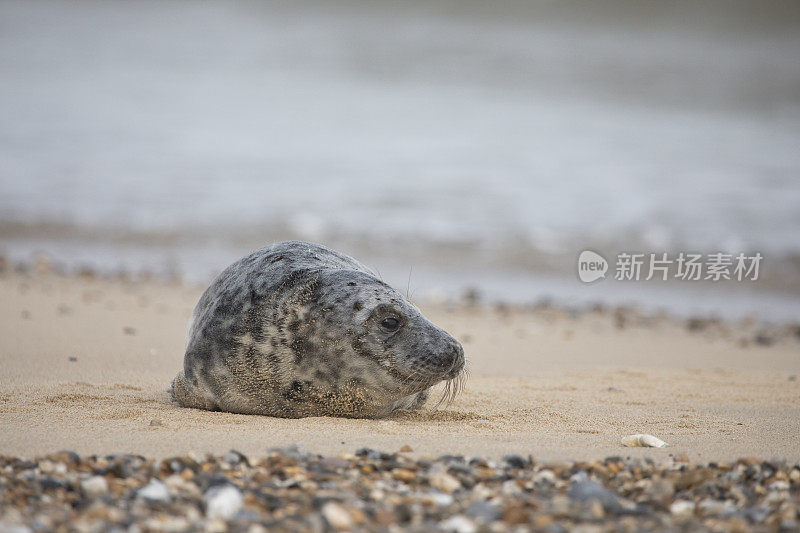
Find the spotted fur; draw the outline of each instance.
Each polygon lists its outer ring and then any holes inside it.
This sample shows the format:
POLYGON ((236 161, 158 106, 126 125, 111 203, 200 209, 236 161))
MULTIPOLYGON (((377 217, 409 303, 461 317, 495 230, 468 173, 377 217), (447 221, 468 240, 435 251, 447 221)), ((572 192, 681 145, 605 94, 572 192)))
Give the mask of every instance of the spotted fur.
POLYGON ((464 350, 454 338, 430 322, 408 300, 352 258, 317 244, 289 240, 263 248, 235 262, 216 278, 202 296, 193 313, 187 332, 184 368, 173 381, 172 396, 180 405, 204 409, 295 418, 309 416, 381 417, 397 409, 417 409, 427 400, 430 387, 446 379, 449 391, 456 392, 464 366, 464 350), (386 316, 396 317, 401 325, 397 331, 387 331, 381 322, 386 316))

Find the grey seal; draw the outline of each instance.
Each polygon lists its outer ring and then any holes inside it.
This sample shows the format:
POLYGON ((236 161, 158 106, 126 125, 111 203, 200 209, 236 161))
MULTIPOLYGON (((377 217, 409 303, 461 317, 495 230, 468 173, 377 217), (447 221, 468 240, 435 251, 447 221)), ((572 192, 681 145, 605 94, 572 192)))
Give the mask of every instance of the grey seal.
POLYGON ((410 301, 353 258, 318 244, 289 240, 264 247, 230 265, 209 286, 194 309, 188 326, 183 370, 173 380, 171 394, 176 403, 186 407, 293 418, 322 415, 365 418, 378 418, 397 410, 422 407, 434 385, 446 381, 445 394, 455 395, 462 381, 465 359, 461 343, 426 319, 410 301))

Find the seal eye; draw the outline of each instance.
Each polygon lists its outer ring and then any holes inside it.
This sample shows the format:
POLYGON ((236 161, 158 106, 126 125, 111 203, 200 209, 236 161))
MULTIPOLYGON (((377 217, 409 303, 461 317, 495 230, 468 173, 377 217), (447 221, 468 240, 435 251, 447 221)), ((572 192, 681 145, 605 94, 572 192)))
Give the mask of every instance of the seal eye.
POLYGON ((391 316, 382 319, 380 323, 381 328, 388 332, 393 332, 398 330, 401 324, 400 320, 398 318, 391 316))

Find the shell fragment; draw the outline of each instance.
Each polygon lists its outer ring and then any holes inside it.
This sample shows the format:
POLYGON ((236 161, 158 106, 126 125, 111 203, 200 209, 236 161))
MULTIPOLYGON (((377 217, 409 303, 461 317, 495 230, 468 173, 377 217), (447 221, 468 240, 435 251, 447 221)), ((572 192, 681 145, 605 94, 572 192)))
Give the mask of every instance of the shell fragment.
POLYGON ((654 436, 647 434, 634 434, 622 438, 620 442, 623 446, 630 447, 664 447, 668 444, 654 436))

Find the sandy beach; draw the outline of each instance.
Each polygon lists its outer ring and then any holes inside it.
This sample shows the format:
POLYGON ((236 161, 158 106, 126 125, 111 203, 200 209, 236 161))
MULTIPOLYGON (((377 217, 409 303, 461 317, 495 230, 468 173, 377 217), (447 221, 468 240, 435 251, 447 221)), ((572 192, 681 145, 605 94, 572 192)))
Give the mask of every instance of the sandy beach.
POLYGON ((271 448, 296 444, 313 453, 332 455, 367 447, 393 452, 408 444, 416 457, 449 454, 495 457, 513 453, 545 460, 593 460, 613 456, 651 457, 656 462, 679 456, 694 462, 727 461, 746 456, 800 460, 796 437, 800 420, 800 340, 793 326, 762 327, 755 321, 732 323, 638 315, 633 311, 596 309, 578 313, 545 306, 524 308, 417 302, 427 317, 462 340, 470 373, 464 391, 451 405, 413 413, 399 413, 381 421, 317 418, 290 420, 179 408, 168 400, 167 387, 182 364, 185 325, 202 288, 151 281, 132 281, 60 276, 50 273, 6 273, 0 277, 0 367, 0 454, 31 457, 66 449, 82 454, 132 453, 158 458, 192 452, 221 454, 231 449, 259 457, 271 448), (622 448, 619 439, 633 433, 651 433, 670 444, 662 449, 622 448))
MULTIPOLYGON (((800 2, 0 2, 0 533, 111 533, 800 531, 800 2), (215 273, 262 246, 289 240, 319 243, 347 255, 405 294, 435 324, 461 341, 468 369, 459 395, 439 383, 426 406, 379 419, 297 419, 186 409, 171 400, 170 385, 183 366, 186 327, 193 309, 215 273), (664 447, 626 447, 623 443, 642 433, 664 447)), ((298 287, 307 265, 325 262, 315 253, 278 275, 257 265, 264 282, 293 285, 299 300, 316 298, 320 314, 284 299, 289 317, 224 338, 239 350, 244 376, 263 346, 281 343, 294 353, 270 362, 274 374, 240 388, 252 397, 279 374, 284 387, 273 387, 290 412, 306 395, 313 402, 341 401, 342 383, 359 393, 343 399, 364 406, 360 383, 376 383, 358 357, 372 357, 406 385, 436 368, 460 368, 460 351, 450 338, 403 309, 388 309, 379 288, 298 287), (336 388, 317 387, 321 373, 336 378, 336 388)), ((207 353, 202 345, 228 317, 201 313, 191 353, 207 353)), ((203 365, 211 390, 234 403, 184 403, 242 409, 241 398, 212 377, 219 367, 203 365)), ((251 303, 270 297, 249 277, 251 303)), ((294 252, 270 257, 275 273, 294 252)), ((214 298, 214 313, 241 310, 214 298)))

